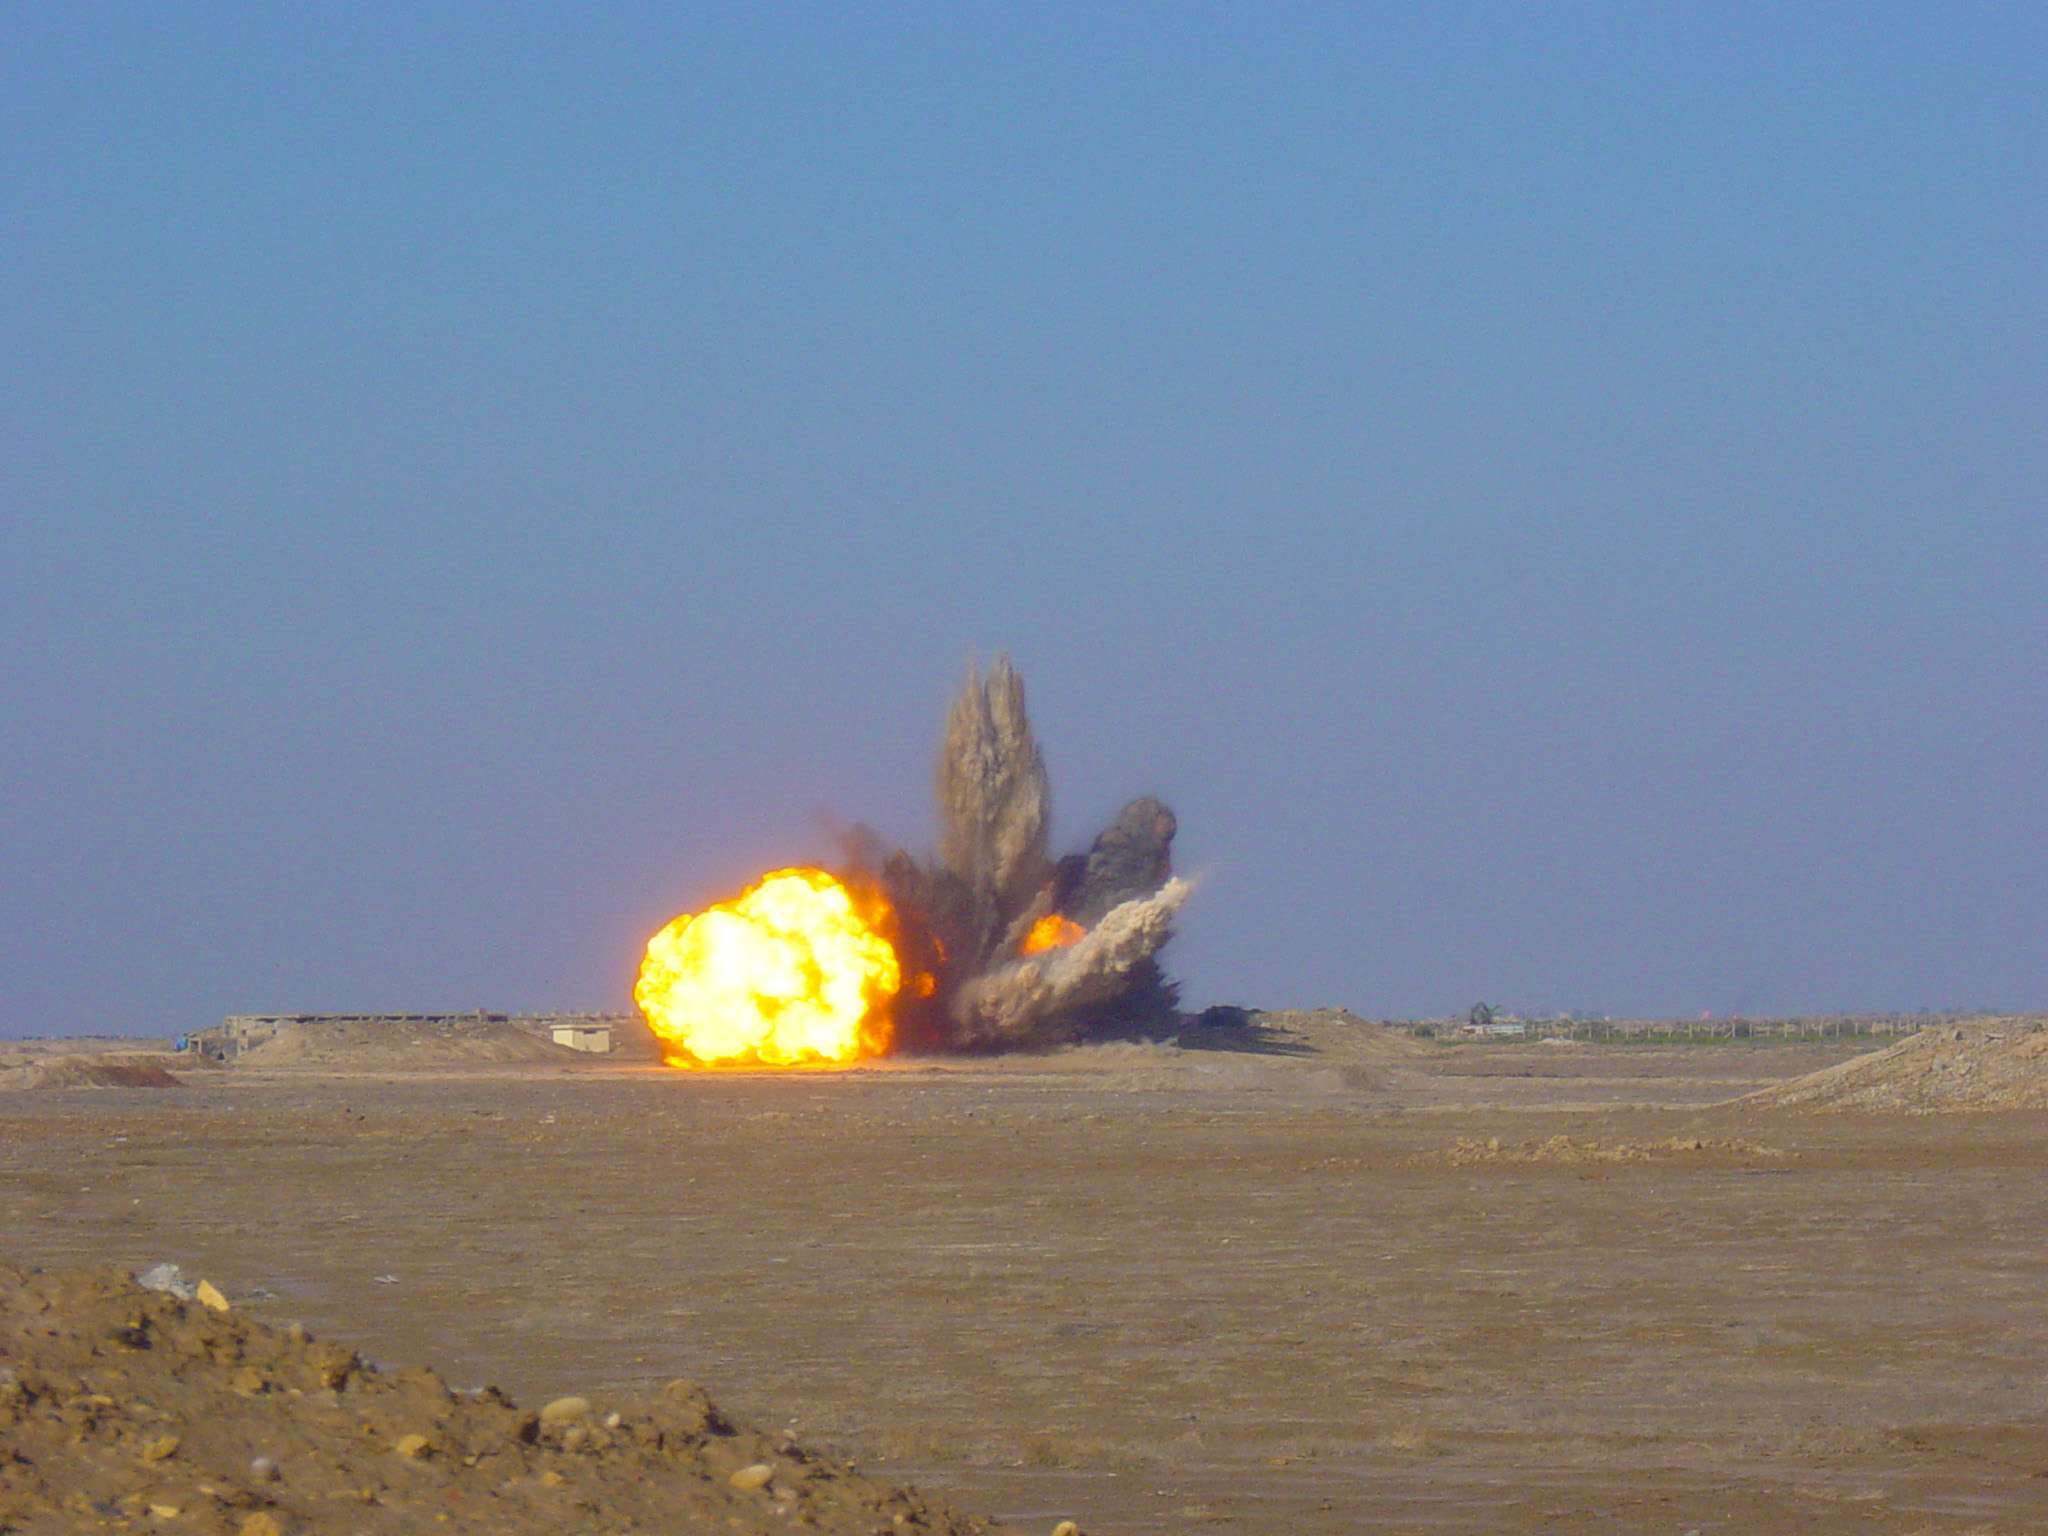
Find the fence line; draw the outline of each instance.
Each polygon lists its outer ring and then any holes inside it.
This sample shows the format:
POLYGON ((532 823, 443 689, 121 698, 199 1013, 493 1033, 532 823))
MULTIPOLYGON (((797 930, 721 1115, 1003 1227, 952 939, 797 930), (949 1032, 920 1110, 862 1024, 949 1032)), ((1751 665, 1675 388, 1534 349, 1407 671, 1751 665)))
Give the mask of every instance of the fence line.
POLYGON ((1902 1037, 1950 1020, 1945 1015, 1681 1020, 1503 1020, 1476 1028, 1459 1019, 1404 1022, 1396 1026, 1412 1033, 1429 1033, 1441 1038, 1532 1040, 1551 1038, 1585 1041, 1700 1041, 1754 1039, 1807 1040, 1902 1037))

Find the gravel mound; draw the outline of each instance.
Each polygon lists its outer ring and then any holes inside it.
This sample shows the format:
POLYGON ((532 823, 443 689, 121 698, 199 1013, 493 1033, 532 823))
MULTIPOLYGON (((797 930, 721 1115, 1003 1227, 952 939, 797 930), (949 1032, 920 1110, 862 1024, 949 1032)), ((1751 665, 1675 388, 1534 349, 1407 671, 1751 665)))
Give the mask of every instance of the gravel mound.
POLYGON ((179 1079, 166 1069, 161 1056, 97 1054, 53 1057, 0 1070, 0 1091, 108 1087, 175 1088, 181 1086, 179 1079))
POLYGON ((459 1020, 427 1026, 409 1026, 369 1021, 335 1020, 287 1024, 272 1038, 236 1057, 235 1065, 268 1068, 304 1068, 358 1072, 399 1071, 510 1063, 586 1064, 593 1059, 512 1026, 499 1023, 459 1020))
POLYGON ((1926 1029, 1890 1047, 1762 1090, 1746 1101, 1768 1107, 1924 1113, 2048 1108, 2048 1022, 2036 1017, 1987 1019, 1926 1029))
POLYGON ((528 1412, 491 1388, 454 1393, 430 1370, 379 1371, 342 1346, 241 1318, 204 1282, 193 1301, 142 1288, 116 1269, 36 1273, 0 1265, 0 1531, 35 1533, 114 1529, 176 1530, 206 1536, 317 1536, 443 1530, 520 1534, 626 1530, 838 1533, 909 1532, 959 1536, 998 1529, 776 1438, 732 1424, 698 1389, 678 1381, 647 1403, 562 1399, 528 1412))

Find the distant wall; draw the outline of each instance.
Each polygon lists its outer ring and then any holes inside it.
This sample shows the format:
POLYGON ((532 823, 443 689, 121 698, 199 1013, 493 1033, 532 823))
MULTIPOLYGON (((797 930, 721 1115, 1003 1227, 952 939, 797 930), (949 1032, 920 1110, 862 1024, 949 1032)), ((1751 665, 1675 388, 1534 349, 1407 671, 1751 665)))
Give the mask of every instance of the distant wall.
POLYGON ((1726 1039, 1816 1040, 1909 1035, 1933 1025, 1973 1015, 1835 1015, 1772 1019, 1734 1017, 1693 1019, 1626 1019, 1557 1017, 1531 1020, 1499 1015, 1493 1024, 1475 1025, 1462 1018, 1428 1020, 1382 1021, 1388 1027, 1441 1038, 1537 1040, 1559 1038, 1588 1041, 1649 1042, 1726 1039))
POLYGON ((470 1028, 497 1026, 511 1027, 552 1042, 552 1030, 559 1025, 608 1026, 612 1031, 613 1055, 630 1059, 658 1059, 652 1034, 640 1015, 589 1011, 550 1013, 499 1013, 477 1010, 453 1013, 258 1013, 229 1015, 215 1028, 194 1032, 190 1038, 198 1048, 216 1055, 232 1058, 274 1037, 280 1030, 292 1025, 341 1023, 399 1030, 470 1028))
POLYGON ((512 1021, 512 1015, 475 1010, 457 1013, 296 1013, 227 1015, 220 1029, 232 1036, 260 1033, 273 1034, 284 1025, 309 1023, 349 1023, 403 1027, 504 1024, 512 1021))

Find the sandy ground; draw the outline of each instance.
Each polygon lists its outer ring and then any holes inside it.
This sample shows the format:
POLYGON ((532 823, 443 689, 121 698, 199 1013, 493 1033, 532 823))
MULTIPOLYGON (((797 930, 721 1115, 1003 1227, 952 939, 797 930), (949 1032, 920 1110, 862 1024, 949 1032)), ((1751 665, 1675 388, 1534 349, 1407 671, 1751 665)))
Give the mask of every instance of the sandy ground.
POLYGON ((1850 1056, 1841 1045, 1430 1046, 1329 1027, 1274 1034, 1249 1051, 1127 1046, 1001 1063, 770 1075, 521 1068, 373 1079, 237 1069, 191 1076, 180 1090, 91 1089, 0 1097, 0 1256, 31 1265, 175 1262, 218 1279, 246 1315, 305 1323, 384 1362, 432 1365, 456 1385, 494 1383, 521 1397, 644 1395, 687 1376, 736 1415, 1028 1528, 1071 1515, 1091 1532, 2018 1532, 2048 1525, 2048 1115, 1824 1115, 1724 1101, 1850 1056))

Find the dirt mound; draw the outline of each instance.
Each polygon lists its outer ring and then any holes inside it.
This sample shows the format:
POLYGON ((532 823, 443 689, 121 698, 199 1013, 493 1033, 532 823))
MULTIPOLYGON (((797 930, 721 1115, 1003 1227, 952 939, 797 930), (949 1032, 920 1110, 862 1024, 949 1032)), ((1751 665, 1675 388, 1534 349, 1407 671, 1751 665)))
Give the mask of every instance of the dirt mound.
POLYGON ((1495 1137, 1484 1141, 1460 1137, 1441 1157, 1454 1167, 1487 1164, 1601 1164, 1657 1162, 1686 1159, 1754 1161, 1782 1159, 1787 1155, 1778 1149, 1744 1139, 1676 1137, 1658 1141, 1603 1142, 1596 1139, 1576 1140, 1563 1134, 1544 1139, 1505 1144, 1495 1137))
POLYGON ((92 1054, 46 1058, 0 1069, 0 1091, 100 1087, 175 1088, 181 1086, 179 1079, 166 1069, 162 1056, 92 1054))
POLYGON ((235 1064, 266 1068, 308 1068, 335 1071, 385 1072, 517 1063, 587 1064, 593 1059, 507 1024, 461 1020, 417 1026, 368 1020, 325 1020, 284 1024, 273 1037, 238 1056, 235 1064))
POLYGON ((0 1531, 44 1532, 149 1526, 219 1536, 288 1536, 439 1529, 516 1533, 638 1529, 781 1532, 797 1526, 835 1534, 906 1530, 962 1535, 997 1530, 777 1438, 732 1425, 698 1390, 681 1381, 642 1405, 565 1399, 529 1413, 492 1389, 454 1393, 429 1369, 380 1373, 346 1348, 141 1288, 114 1269, 32 1274, 0 1265, 0 1531))
POLYGON ((2028 1017, 1989 1019, 1929 1028, 1888 1048, 1762 1090, 1745 1101, 1770 1107, 1833 1110, 1888 1110, 1920 1113, 2048 1108, 2048 1020, 2028 1017))
POLYGON ((1398 1065, 1430 1057, 1436 1048, 1405 1033, 1374 1022, 1338 1007, 1307 1010, 1261 1010, 1213 1009, 1185 1025, 1178 1038, 1183 1048, 1241 1050, 1271 1055, 1321 1058, 1332 1062, 1398 1065), (1210 1022, 1215 1015, 1234 1015, 1226 1022, 1210 1022))

